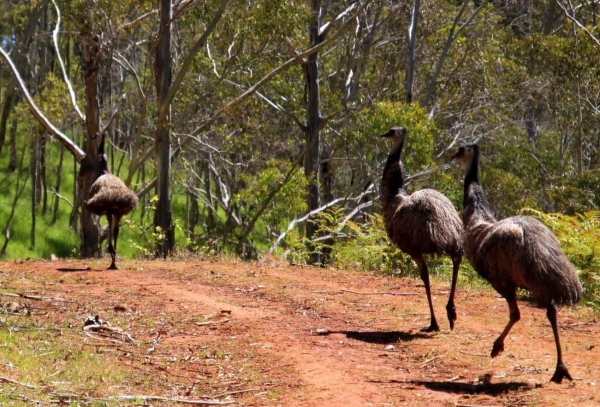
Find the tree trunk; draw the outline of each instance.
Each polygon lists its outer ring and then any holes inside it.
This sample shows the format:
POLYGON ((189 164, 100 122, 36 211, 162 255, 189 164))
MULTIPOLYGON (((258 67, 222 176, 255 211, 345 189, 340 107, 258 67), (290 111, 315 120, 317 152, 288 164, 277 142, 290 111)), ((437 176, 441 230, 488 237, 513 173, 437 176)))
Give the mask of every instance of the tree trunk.
MULTIPOLYGON (((159 114, 157 125, 156 147, 157 151, 157 193, 158 199, 154 219, 154 228, 165 236, 157 242, 156 255, 165 258, 172 250, 174 246, 174 232, 172 224, 171 195, 170 197, 171 157, 170 122, 171 116, 170 107, 167 107, 168 111, 164 118, 159 114)), ((166 100, 172 81, 171 38, 171 23, 172 7, 171 0, 160 0, 161 10, 161 19, 156 47, 155 70, 155 80, 157 95, 158 112, 165 108, 162 103, 170 103, 166 100)))
MULTIPOLYGON (((304 171, 309 183, 308 188, 308 210, 309 212, 320 207, 319 169, 320 129, 322 119, 320 111, 320 103, 318 69, 318 53, 312 53, 303 64, 307 89, 307 109, 306 148, 304 160, 304 171)), ((322 9, 320 0, 312 0, 312 17, 309 28, 310 42, 311 48, 322 42, 322 37, 319 33, 321 22, 321 15, 322 9)), ((310 255, 309 262, 313 264, 320 262, 320 255, 310 241, 316 237, 318 226, 314 223, 309 221, 306 226, 306 237, 308 241, 310 255)))
POLYGON ((38 190, 39 162, 39 135, 37 135, 31 143, 31 157, 29 170, 32 182, 31 189, 31 197, 30 201, 31 209, 31 217, 30 240, 30 250, 35 250, 35 239, 36 217, 36 206, 37 204, 36 199, 38 195, 37 188, 38 190))
POLYGON ((16 89, 11 78, 8 84, 3 102, 2 109, 0 116, 0 154, 2 151, 5 141, 7 125, 12 107, 16 94, 16 89))
POLYGON ((61 144, 60 149, 60 153, 58 166, 57 171, 56 185, 54 186, 55 198, 53 202, 52 217, 50 224, 51 226, 57 221, 58 217, 58 211, 60 199, 58 195, 60 192, 61 183, 62 175, 62 169, 64 158, 64 154, 65 148, 61 144))
POLYGON ((16 136, 18 125, 17 119, 13 119, 11 125, 9 136, 9 153, 10 155, 9 160, 8 171, 13 172, 17 169, 17 155, 16 140, 16 136))
POLYGON ((97 178, 98 170, 97 149, 100 138, 92 138, 100 129, 100 111, 98 97, 98 63, 100 56, 100 37, 90 34, 81 34, 83 53, 83 72, 85 84, 86 109, 85 134, 85 149, 86 155, 81 162, 77 180, 77 203, 81 211, 81 235, 80 254, 82 258, 87 258, 99 256, 101 252, 100 247, 99 230, 97 220, 93 214, 87 209, 85 202, 88 198, 91 185, 97 178))

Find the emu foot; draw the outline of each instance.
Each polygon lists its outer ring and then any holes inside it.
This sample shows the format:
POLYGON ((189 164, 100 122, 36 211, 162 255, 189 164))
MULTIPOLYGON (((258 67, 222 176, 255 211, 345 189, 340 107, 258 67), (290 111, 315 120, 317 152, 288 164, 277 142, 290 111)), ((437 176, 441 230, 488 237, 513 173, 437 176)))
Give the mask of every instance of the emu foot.
POLYGON ((118 269, 115 263, 114 262, 106 269, 109 270, 118 270, 118 269))
POLYGON ((491 357, 493 358, 497 356, 502 352, 504 351, 504 342, 497 339, 494 343, 493 348, 491 353, 491 357))
POLYGON ((550 381, 560 384, 564 378, 568 379, 569 381, 573 380, 567 368, 564 364, 560 363, 558 363, 555 372, 550 381))
POLYGON ((453 330, 454 326, 454 322, 456 321, 457 317, 456 309, 453 303, 449 302, 446 307, 448 320, 449 320, 450 329, 453 330))
POLYGON ((419 331, 424 332, 436 332, 440 331, 440 330, 439 326, 435 320, 434 320, 430 323, 432 324, 428 327, 423 328, 419 331))

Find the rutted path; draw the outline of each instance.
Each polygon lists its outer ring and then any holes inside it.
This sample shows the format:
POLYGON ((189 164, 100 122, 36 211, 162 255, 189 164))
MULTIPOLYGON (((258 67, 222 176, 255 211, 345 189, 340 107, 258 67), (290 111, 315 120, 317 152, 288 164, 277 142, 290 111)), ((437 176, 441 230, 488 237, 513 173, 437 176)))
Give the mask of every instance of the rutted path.
MULTIPOLYGON (((590 310, 578 307, 561 309, 559 313, 565 360, 576 381, 559 385, 548 383, 555 364, 552 333, 543 311, 531 308, 524 300, 520 302, 522 318, 507 340, 505 353, 495 359, 489 359, 490 346, 508 319, 506 303, 489 290, 471 291, 460 286, 456 300, 458 319, 454 332, 448 331, 444 308, 448 293, 447 281, 434 281, 434 304, 442 331, 436 334, 422 333, 418 329, 427 325, 429 318, 423 287, 418 280, 401 279, 348 271, 294 267, 271 262, 256 264, 204 262, 156 262, 123 262, 119 272, 90 269, 82 262, 1 264, 24 287, 34 287, 39 276, 60 281, 43 287, 45 293, 62 296, 80 304, 81 312, 110 313, 116 306, 130 310, 132 321, 151 321, 160 334, 155 348, 166 356, 171 349, 190 349, 192 356, 208 345, 226 350, 247 369, 260 373, 254 381, 265 390, 237 396, 241 405, 266 406, 459 406, 542 405, 547 406, 598 405, 600 399, 595 380, 600 380, 600 331, 590 310), (205 315, 213 315, 219 324, 205 325, 199 321, 205 315), (483 384, 482 379, 488 373, 492 384, 483 384)), ((185 383, 192 370, 207 375, 192 362, 178 374, 178 364, 173 363, 167 372, 185 383)))

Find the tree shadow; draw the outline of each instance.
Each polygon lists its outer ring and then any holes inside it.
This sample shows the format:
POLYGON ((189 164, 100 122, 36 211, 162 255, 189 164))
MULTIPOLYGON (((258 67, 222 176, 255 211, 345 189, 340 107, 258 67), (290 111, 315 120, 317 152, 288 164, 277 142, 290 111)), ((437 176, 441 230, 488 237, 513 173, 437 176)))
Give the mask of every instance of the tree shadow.
POLYGON ((441 391, 449 393, 466 394, 485 394, 491 396, 498 396, 513 391, 531 390, 539 386, 529 384, 524 382, 494 383, 487 382, 476 384, 463 383, 444 381, 445 382, 425 381, 410 381, 410 383, 423 386, 431 390, 437 391, 441 391))
POLYGON ((432 334, 427 334, 420 332, 415 333, 409 332, 402 332, 398 331, 384 332, 371 331, 367 332, 351 331, 340 331, 337 333, 345 334, 348 339, 353 339, 369 343, 382 344, 387 344, 399 342, 408 342, 417 339, 424 339, 431 338, 432 334))

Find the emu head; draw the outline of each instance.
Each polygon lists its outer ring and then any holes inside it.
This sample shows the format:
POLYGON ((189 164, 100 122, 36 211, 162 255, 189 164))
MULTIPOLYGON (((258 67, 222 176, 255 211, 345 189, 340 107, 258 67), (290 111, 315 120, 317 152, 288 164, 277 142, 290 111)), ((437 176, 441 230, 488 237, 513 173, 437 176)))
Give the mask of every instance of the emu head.
POLYGON ((400 140, 404 141, 406 134, 406 129, 398 126, 399 127, 393 127, 387 132, 379 136, 381 137, 389 139, 394 141, 398 141, 400 140))
POLYGON ((395 154, 400 155, 403 148, 406 135, 406 129, 402 127, 398 126, 396 127, 392 127, 388 132, 381 135, 380 137, 387 138, 393 142, 393 146, 390 154, 395 154))
POLYGON ((452 159, 467 163, 471 162, 474 157, 479 155, 479 146, 476 144, 467 144, 460 147, 456 153, 451 156, 452 159))
POLYGON ((98 169, 101 175, 108 172, 108 161, 107 157, 105 153, 104 147, 106 132, 99 132, 93 135, 93 139, 100 137, 100 142, 98 148, 97 155, 98 165, 98 169))

